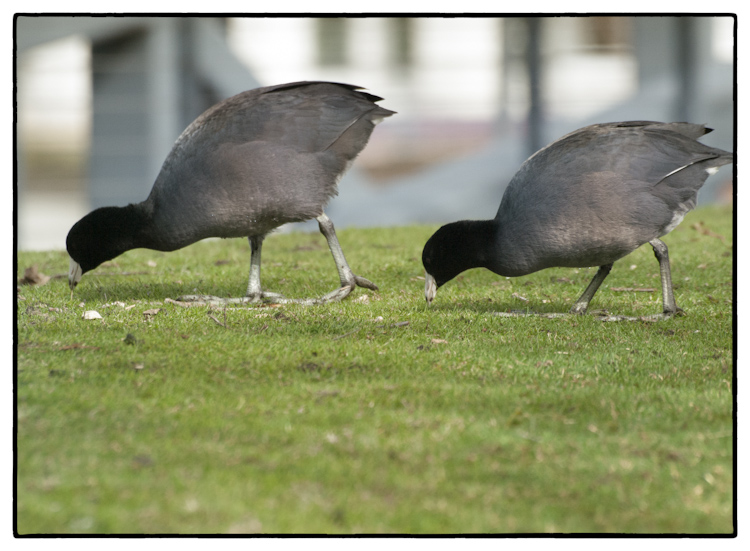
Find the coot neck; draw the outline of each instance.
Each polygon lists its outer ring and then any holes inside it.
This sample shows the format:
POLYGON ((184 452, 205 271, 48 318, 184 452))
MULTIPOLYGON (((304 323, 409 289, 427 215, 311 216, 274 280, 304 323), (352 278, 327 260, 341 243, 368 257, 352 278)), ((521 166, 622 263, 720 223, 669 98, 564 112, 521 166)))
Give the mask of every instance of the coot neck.
POLYGON ((137 248, 159 249, 155 242, 158 233, 154 231, 149 209, 146 202, 131 204, 121 207, 105 207, 96 211, 91 215, 97 215, 98 227, 94 230, 100 233, 97 239, 100 243, 101 250, 109 259, 114 258, 127 251, 137 248))
POLYGON ((453 242, 455 249, 453 256, 457 268, 462 271, 474 268, 487 268, 492 269, 494 244, 497 239, 498 223, 494 220, 471 220, 457 223, 459 229, 453 242))

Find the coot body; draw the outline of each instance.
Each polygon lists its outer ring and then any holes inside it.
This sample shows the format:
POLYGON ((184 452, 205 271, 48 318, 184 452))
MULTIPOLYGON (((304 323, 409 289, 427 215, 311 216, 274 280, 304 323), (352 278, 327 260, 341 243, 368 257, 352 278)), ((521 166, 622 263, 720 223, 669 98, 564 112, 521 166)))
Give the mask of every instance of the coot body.
POLYGON ((150 194, 144 202, 123 207, 106 207, 95 210, 74 225, 67 236, 67 248, 71 258, 69 281, 72 290, 82 274, 130 249, 147 248, 163 251, 173 251, 209 237, 248 237, 251 247, 251 269, 246 299, 281 298, 275 294, 263 292, 260 285, 260 252, 263 239, 270 232, 283 224, 316 218, 335 259, 342 286, 324 299, 332 300, 343 298, 357 285, 374 288, 374 284, 352 273, 339 246, 333 226, 322 210, 332 196, 336 195, 338 181, 367 143, 375 124, 394 113, 375 104, 382 98, 361 91, 359 86, 326 82, 298 82, 245 91, 211 107, 186 128, 177 140, 163 165, 150 194))
POLYGON ((524 162, 507 187, 495 218, 487 221, 460 221, 441 227, 428 241, 423 250, 423 262, 426 273, 425 295, 428 303, 434 299, 437 288, 468 268, 485 267, 502 276, 520 276, 551 267, 600 267, 599 273, 570 311, 582 314, 614 262, 646 243, 651 244, 660 263, 665 315, 677 312, 673 297, 667 247, 659 238, 674 229, 688 211, 695 207, 698 191, 711 173, 733 160, 732 154, 700 143, 696 139, 710 131, 700 124, 631 121, 591 125, 572 132, 537 152, 524 162))

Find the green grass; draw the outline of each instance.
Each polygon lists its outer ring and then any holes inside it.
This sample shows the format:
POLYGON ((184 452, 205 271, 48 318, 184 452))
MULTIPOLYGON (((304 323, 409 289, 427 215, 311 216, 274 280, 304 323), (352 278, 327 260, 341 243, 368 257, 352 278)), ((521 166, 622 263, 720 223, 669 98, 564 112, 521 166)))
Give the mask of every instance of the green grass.
MULTIPOLYGON (((714 207, 693 212, 665 241, 669 244, 677 303, 687 315, 664 321, 600 322, 592 316, 502 318, 491 313, 527 307, 546 312, 566 312, 596 270, 551 269, 522 278, 504 279, 484 270, 469 271, 440 289, 432 308, 424 304, 421 248, 435 226, 342 231, 338 234, 353 270, 381 286, 379 293, 358 289, 342 303, 320 306, 245 307, 236 309, 182 308, 163 299, 196 292, 238 297, 245 292, 250 250, 245 240, 206 241, 173 253, 134 250, 84 276, 72 299, 65 278, 52 279, 46 286, 19 286, 17 306, 17 531, 21 534, 82 533, 540 533, 544 532, 727 533, 733 532, 732 331, 732 209, 714 207), (102 320, 82 320, 85 310, 98 310, 102 320)), ((336 271, 322 235, 276 234, 265 241, 263 287, 293 297, 320 296, 337 285, 336 271)), ((617 263, 590 306, 633 317, 661 311, 658 265, 648 244, 617 263), (619 287, 654 287, 656 293, 611 291, 619 287)), ((65 252, 18 253, 19 279, 31 264, 50 276, 67 272, 65 252)))

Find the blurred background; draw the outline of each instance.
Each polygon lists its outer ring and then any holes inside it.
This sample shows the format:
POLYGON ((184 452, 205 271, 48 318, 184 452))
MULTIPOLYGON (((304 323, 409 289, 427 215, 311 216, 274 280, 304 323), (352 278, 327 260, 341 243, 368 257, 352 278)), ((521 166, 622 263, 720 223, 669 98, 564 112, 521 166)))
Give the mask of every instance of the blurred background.
MULTIPOLYGON (((16 18, 17 150, 17 245, 20 250, 64 249, 67 232, 78 219, 95 207, 143 201, 175 139, 194 118, 218 101, 250 88, 301 80, 330 80, 360 85, 385 98, 380 104, 399 113, 377 127, 368 146, 339 185, 340 194, 325 209, 337 227, 442 223, 464 218, 493 218, 505 187, 523 160, 539 148, 570 131, 592 123, 640 119, 705 123, 716 130, 701 141, 733 151, 734 117, 734 19, 730 17, 465 17, 237 18, 161 17, 21 17, 16 18)), ((732 167, 724 167, 704 186, 699 202, 732 202, 732 167)), ((317 231, 316 223, 294 226, 317 231)))

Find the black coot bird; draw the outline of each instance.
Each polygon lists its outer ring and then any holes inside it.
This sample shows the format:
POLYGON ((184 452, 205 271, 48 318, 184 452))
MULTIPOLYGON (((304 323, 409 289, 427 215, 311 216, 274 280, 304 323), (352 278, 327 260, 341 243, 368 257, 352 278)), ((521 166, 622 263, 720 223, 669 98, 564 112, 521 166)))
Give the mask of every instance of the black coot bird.
POLYGON ((678 312, 673 293, 667 247, 659 238, 673 230, 695 205, 698 191, 709 175, 734 160, 731 153, 705 145, 695 140, 711 130, 700 124, 634 121, 591 125, 572 132, 537 152, 524 162, 507 187, 495 218, 487 221, 460 221, 443 226, 426 242, 422 258, 425 269, 425 296, 429 304, 433 301, 437 288, 469 268, 484 267, 502 276, 520 276, 551 267, 600 267, 592 281, 569 311, 578 314, 584 313, 597 290, 612 268, 613 263, 647 242, 652 246, 660 265, 663 299, 663 318, 678 312))
MULTIPOLYGON (((106 207, 95 210, 76 223, 67 235, 67 247, 70 257, 69 285, 73 290, 84 273, 131 249, 138 248, 172 251, 209 237, 248 237, 251 249, 250 275, 246 298, 238 300, 284 299, 279 295, 262 291, 260 279, 261 247, 265 235, 283 224, 316 218, 336 263, 341 287, 318 300, 324 302, 343 299, 356 285, 376 290, 374 283, 353 274, 347 263, 330 220, 322 209, 336 193, 338 181, 366 145, 375 125, 395 112, 376 105, 380 97, 360 91, 362 87, 328 82, 296 82, 246 91, 213 106, 191 123, 177 140, 165 161, 148 197, 144 202, 123 207, 106 207)), ((215 298, 193 296, 182 298, 195 300, 215 298)))

